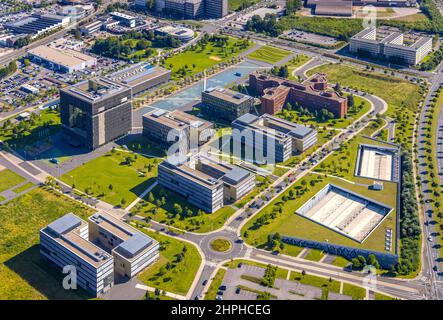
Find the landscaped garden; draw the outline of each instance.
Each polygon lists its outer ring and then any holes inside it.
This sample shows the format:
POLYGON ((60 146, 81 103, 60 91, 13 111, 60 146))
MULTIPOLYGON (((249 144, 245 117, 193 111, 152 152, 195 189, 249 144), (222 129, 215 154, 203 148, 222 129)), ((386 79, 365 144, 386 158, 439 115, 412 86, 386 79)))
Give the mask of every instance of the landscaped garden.
POLYGON ((160 243, 160 257, 157 261, 138 276, 139 279, 148 286, 161 290, 185 296, 190 288, 202 261, 202 259, 195 246, 186 242, 183 242, 168 236, 150 231, 143 228, 138 228, 142 231, 160 243))
POLYGON ((133 201, 147 189, 154 182, 157 175, 157 165, 161 160, 157 158, 150 158, 128 151, 113 150, 104 155, 85 164, 61 176, 61 180, 80 191, 114 205, 118 205, 125 207, 133 201))
POLYGON ((248 55, 248 58, 265 62, 272 64, 274 64, 289 56, 292 52, 286 50, 271 46, 264 46, 248 55))
POLYGON ((67 213, 71 212, 86 220, 94 211, 58 193, 40 188, 37 188, 5 204, 0 207, 0 227, 1 231, 0 236, 0 280, 2 284, 0 288, 0 300, 60 299, 83 299, 91 297, 80 289, 68 291, 62 288, 62 281, 63 275, 54 267, 43 259, 39 251, 39 230, 48 224, 67 213))

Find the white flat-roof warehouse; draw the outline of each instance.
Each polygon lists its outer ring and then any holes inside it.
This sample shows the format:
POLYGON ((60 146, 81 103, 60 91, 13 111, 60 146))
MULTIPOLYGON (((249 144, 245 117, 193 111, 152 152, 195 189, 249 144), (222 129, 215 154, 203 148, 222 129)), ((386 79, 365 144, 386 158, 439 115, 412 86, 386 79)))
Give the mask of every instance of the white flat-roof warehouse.
POLYGON ((39 47, 29 50, 28 54, 35 63, 41 63, 45 64, 48 68, 59 71, 69 73, 76 71, 86 69, 84 68, 95 66, 97 62, 96 58, 82 53, 78 51, 70 49, 65 49, 55 48, 47 46, 39 46, 39 47))

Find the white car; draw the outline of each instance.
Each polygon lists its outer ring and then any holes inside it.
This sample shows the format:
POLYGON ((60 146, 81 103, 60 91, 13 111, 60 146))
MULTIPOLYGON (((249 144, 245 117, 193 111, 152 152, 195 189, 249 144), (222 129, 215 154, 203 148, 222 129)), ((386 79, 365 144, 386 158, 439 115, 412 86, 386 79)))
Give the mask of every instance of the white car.
POLYGON ((430 236, 428 236, 427 240, 430 241, 432 241, 432 237, 430 236))

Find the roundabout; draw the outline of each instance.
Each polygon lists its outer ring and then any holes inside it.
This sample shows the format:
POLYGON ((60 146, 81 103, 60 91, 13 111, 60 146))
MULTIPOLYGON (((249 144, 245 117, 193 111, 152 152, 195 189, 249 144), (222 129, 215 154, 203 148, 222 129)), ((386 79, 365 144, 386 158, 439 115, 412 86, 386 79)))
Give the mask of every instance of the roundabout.
POLYGON ((232 248, 232 242, 225 238, 214 238, 210 243, 210 247, 213 251, 220 252, 227 252, 231 250, 232 248))

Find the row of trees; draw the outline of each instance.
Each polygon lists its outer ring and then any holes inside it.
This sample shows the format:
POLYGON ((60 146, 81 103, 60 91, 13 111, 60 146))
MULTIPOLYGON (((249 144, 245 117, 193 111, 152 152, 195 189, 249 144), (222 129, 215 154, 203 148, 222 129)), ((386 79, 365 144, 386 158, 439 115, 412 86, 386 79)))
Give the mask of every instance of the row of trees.
POLYGON ((8 65, 2 68, 0 68, 0 79, 2 79, 6 77, 10 74, 14 73, 17 69, 17 66, 15 61, 11 61, 8 65))
POLYGON ((265 270, 264 276, 263 277, 261 281, 261 285, 268 287, 273 287, 275 282, 277 270, 277 266, 274 266, 270 264, 268 264, 265 270))

